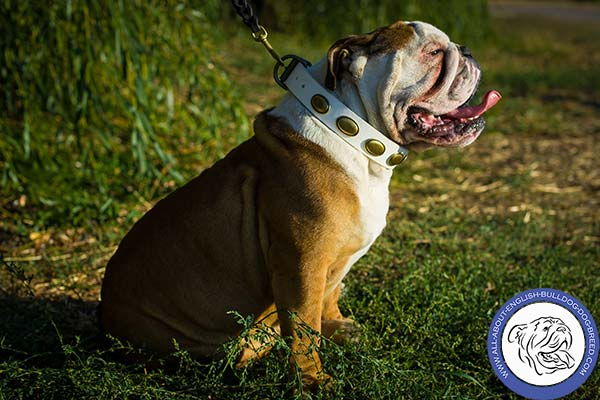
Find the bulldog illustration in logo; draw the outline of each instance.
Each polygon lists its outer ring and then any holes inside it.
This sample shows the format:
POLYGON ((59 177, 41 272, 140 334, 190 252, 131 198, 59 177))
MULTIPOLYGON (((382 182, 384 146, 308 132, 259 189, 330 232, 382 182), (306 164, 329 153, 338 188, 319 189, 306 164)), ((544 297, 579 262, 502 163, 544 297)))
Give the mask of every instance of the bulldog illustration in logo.
POLYGON ((519 357, 523 363, 528 364, 538 375, 551 374, 558 370, 569 369, 575 367, 575 361, 569 352, 573 341, 570 328, 559 318, 547 317, 540 317, 526 324, 515 325, 509 332, 508 343, 514 343, 519 346, 519 357))

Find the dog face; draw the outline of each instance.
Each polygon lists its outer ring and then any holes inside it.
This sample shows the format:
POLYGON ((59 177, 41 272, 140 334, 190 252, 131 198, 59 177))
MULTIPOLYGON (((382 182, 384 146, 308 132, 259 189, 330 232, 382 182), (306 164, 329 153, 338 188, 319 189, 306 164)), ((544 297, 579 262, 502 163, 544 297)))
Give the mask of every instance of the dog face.
POLYGON ((574 365, 574 359, 568 352, 572 344, 572 336, 569 328, 560 318, 545 317, 541 317, 527 324, 516 325, 510 330, 508 339, 509 343, 517 343, 519 347, 519 355, 520 359, 534 369, 538 375, 546 374, 550 374, 558 370, 572 368, 574 365))
POLYGON ((461 147, 472 143, 483 130, 485 124, 482 114, 500 99, 499 92, 491 91, 485 95, 482 103, 476 106, 466 106, 467 102, 474 96, 481 77, 479 66, 467 48, 451 42, 447 35, 433 26, 422 22, 405 22, 399 21, 387 27, 380 28, 366 35, 353 36, 337 41, 330 49, 327 56, 328 68, 325 84, 329 89, 340 92, 341 98, 359 95, 360 104, 370 123, 387 133, 391 139, 414 150, 418 150, 433 146, 461 147))

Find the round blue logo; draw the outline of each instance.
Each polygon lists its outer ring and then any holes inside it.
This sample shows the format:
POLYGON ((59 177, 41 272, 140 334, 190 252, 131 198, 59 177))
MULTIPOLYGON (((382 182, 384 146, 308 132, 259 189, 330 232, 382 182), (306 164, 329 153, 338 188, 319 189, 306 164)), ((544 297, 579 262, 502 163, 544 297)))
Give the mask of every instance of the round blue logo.
POLYGON ((575 298, 561 291, 547 288, 538 288, 519 293, 504 304, 493 318, 488 335, 488 356, 493 370, 503 384, 516 393, 527 398, 544 400, 562 397, 572 392, 582 385, 591 374, 597 361, 599 340, 597 327, 589 311, 575 298))

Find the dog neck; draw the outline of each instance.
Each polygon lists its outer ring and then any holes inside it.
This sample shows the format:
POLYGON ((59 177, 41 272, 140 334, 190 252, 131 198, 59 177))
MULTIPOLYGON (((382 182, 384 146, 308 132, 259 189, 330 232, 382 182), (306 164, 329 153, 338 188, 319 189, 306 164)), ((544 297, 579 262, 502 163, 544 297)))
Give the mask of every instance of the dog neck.
MULTIPOLYGON (((316 118, 291 94, 287 93, 279 105, 272 110, 269 114, 282 118, 287 121, 294 130, 302 136, 324 148, 345 170, 350 176, 359 181, 367 180, 373 185, 373 179, 388 186, 393 171, 383 167, 372 161, 338 137, 316 118)), ((370 115, 378 115, 373 109, 377 104, 375 100, 360 92, 356 86, 343 80, 334 93, 337 98, 358 115, 379 130, 385 130, 376 117, 369 118, 370 115)), ((327 66, 327 59, 323 59, 309 69, 310 73, 319 83, 323 84, 327 66)))

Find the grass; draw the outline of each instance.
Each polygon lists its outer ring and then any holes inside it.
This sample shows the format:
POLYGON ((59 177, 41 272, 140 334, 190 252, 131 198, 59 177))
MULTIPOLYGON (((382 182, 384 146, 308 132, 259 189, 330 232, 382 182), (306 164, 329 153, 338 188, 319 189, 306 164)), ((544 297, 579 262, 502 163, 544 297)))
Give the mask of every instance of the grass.
MULTIPOLYGON (((489 115, 487 132, 473 145, 463 150, 437 150, 412 155, 395 173, 388 226, 367 255, 350 272, 342 302, 343 311, 361 323, 364 331, 357 346, 338 346, 326 341, 321 352, 326 370, 336 378, 330 393, 315 393, 314 398, 353 399, 516 399, 493 374, 486 356, 486 333, 493 316, 502 303, 521 290, 538 287, 555 287, 578 297, 600 322, 600 279, 597 266, 600 260, 599 173, 596 159, 600 129, 600 51, 596 45, 600 27, 539 20, 513 18, 493 20, 494 39, 473 49, 484 69, 483 88, 497 88, 506 97, 489 115)), ((114 215, 99 222, 76 223, 68 219, 39 223, 44 206, 32 206, 26 196, 1 191, 0 251, 5 259, 0 274, 0 399, 29 398, 241 399, 294 398, 297 381, 286 379, 286 344, 249 370, 232 370, 226 360, 204 365, 179 352, 170 363, 156 369, 121 361, 115 349, 121 345, 100 336, 95 324, 95 312, 104 266, 121 238, 137 218, 175 184, 158 183, 150 192, 131 190, 113 202, 114 215)), ((280 98, 281 92, 270 80, 270 62, 263 50, 242 35, 235 35, 220 57, 244 96, 246 111, 250 116, 280 98)), ((314 60, 327 46, 274 37, 274 43, 281 52, 296 52, 314 60)), ((597 369, 585 384, 568 399, 598 399, 600 391, 600 373, 597 369)), ((64 192, 61 204, 81 208, 80 200, 64 192)), ((206 164, 195 159, 185 178, 206 164)), ((180 151, 193 151, 189 142, 180 151)), ((86 219, 91 213, 82 208, 86 219)))
POLYGON ((59 1, 48 4, 8 0, 0 5, 0 25, 10 27, 0 38, 0 84, 4 89, 0 95, 0 181, 4 193, 20 193, 20 202, 27 201, 23 219, 30 220, 37 229, 61 225, 68 220, 74 227, 86 226, 89 219, 104 223, 117 217, 115 205, 130 194, 152 198, 185 181, 181 172, 191 173, 186 167, 198 161, 217 158, 248 134, 248 121, 241 108, 238 95, 223 72, 214 66, 215 48, 212 21, 204 14, 221 3, 215 0, 204 0, 202 9, 174 1, 123 2, 119 0, 59 1), (209 108, 214 112, 210 116, 200 110, 209 108), (234 125, 238 132, 229 132, 234 125))

